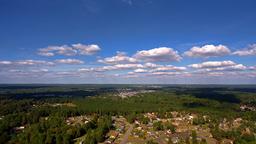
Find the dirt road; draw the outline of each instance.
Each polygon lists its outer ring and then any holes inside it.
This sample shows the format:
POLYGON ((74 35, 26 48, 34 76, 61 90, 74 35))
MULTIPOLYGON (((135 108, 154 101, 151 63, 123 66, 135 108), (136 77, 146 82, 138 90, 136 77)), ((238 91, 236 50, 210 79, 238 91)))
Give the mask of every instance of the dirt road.
POLYGON ((120 144, 126 144, 128 140, 128 138, 131 134, 132 130, 133 130, 134 126, 135 125, 131 124, 127 131, 125 133, 123 139, 120 144))

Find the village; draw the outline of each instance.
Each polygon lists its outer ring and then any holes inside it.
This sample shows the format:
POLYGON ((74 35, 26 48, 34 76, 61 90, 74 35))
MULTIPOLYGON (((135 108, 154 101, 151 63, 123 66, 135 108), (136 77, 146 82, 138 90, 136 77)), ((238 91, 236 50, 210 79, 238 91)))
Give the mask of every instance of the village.
MULTIPOLYGON (((128 143, 132 144, 133 143, 145 143, 148 141, 152 140, 156 142, 161 144, 174 143, 179 143, 179 142, 192 139, 191 135, 191 131, 197 131, 198 134, 197 139, 198 141, 207 140, 208 143, 216 143, 216 140, 213 139, 209 131, 209 129, 200 127, 198 126, 193 126, 193 119, 197 116, 193 114, 188 114, 183 116, 181 115, 177 112, 172 112, 172 118, 159 118, 156 113, 148 113, 144 114, 144 118, 147 119, 143 121, 135 120, 133 124, 127 124, 126 120, 122 118, 122 117, 118 119, 117 124, 123 123, 122 127, 123 126, 128 126, 128 132, 124 134, 118 131, 111 131, 110 134, 111 132, 110 138, 112 138, 112 142, 111 140, 107 140, 106 143, 117 143, 115 144, 122 143, 120 144, 128 143)), ((120 129, 118 126, 116 130, 120 129)))
MULTIPOLYGON (((212 129, 213 120, 209 116, 196 113, 192 113, 183 111, 173 111, 169 112, 162 113, 156 112, 150 112, 137 114, 133 121, 129 121, 125 115, 117 115, 111 116, 112 122, 112 127, 105 136, 105 140, 100 144, 146 144, 151 142, 161 144, 169 144, 192 143, 195 141, 201 144, 233 144, 235 140, 226 138, 224 139, 218 140, 213 136, 212 129)), ((240 117, 231 120, 223 117, 222 120, 217 123, 215 123, 220 130, 227 132, 231 130, 239 129, 246 120, 244 120, 240 117)), ((69 117, 66 118, 65 123, 70 126, 85 125, 93 120, 94 114, 89 115, 84 115, 69 117)), ((86 134, 82 136, 74 139, 74 142, 78 144, 83 144, 84 139, 86 138, 86 134)), ((241 105, 240 108, 243 111, 254 111, 254 107, 249 107, 245 105, 241 105)), ((26 126, 27 125, 22 125, 14 128, 15 132, 23 132, 26 126)), ((249 128, 250 127, 243 127, 242 133, 249 134, 253 134, 249 128)), ((56 104, 52 104, 52 106, 59 106, 66 105, 74 107, 76 105, 68 103, 68 104, 65 103, 61 105, 57 103, 56 104)), ((44 117, 40 118, 47 121, 49 117, 44 117)), ((133 95, 128 92, 127 96, 128 95, 133 95)), ((0 120, 4 118, 3 115, 0 120)))
POLYGON ((135 96, 138 94, 149 93, 156 92, 153 90, 141 90, 135 91, 131 89, 119 89, 118 92, 117 96, 121 97, 122 98, 126 98, 130 97, 135 96))
MULTIPOLYGON (((216 144, 220 143, 225 144, 233 144, 233 140, 229 139, 224 139, 220 141, 216 140, 211 133, 210 125, 211 121, 207 115, 199 116, 204 120, 205 124, 198 124, 199 115, 191 113, 173 111, 165 114, 166 116, 165 118, 161 118, 158 113, 144 113, 141 118, 135 119, 133 123, 129 123, 124 116, 112 116, 113 124, 113 128, 107 133, 105 141, 100 144, 133 144, 155 142, 153 143, 164 144, 189 143, 196 141, 201 144, 216 144)), ((227 131, 234 128, 238 128, 242 124, 243 120, 242 118, 235 119, 231 122, 224 118, 222 122, 217 126, 222 130, 227 131)), ((91 116, 79 116, 77 117, 71 117, 66 120, 67 125, 86 124, 91 120, 91 116)), ((86 135, 82 137, 75 140, 78 144, 83 144, 83 139, 86 135)), ((248 129, 245 130, 249 131, 248 129)))

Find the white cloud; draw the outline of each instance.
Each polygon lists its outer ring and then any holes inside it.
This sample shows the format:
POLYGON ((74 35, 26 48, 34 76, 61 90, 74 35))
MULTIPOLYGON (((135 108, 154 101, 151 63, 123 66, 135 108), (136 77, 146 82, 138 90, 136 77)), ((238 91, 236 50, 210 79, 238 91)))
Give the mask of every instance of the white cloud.
POLYGON ((138 61, 134 58, 130 57, 129 57, 125 54, 127 53, 121 52, 117 52, 117 55, 116 56, 104 58, 103 60, 98 60, 98 62, 107 64, 111 64, 126 63, 134 63, 138 61))
POLYGON ((232 66, 236 65, 236 63, 232 61, 209 61, 205 62, 197 64, 193 64, 189 65, 189 67, 196 68, 208 68, 219 67, 228 66, 232 66))
POLYGON ((186 67, 178 67, 171 65, 167 65, 165 66, 161 66, 157 68, 150 70, 153 71, 182 71, 186 70, 186 67))
POLYGON ((256 55, 256 44, 251 44, 253 45, 249 45, 249 47, 241 50, 238 50, 232 53, 232 54, 242 56, 256 55))
POLYGON ((256 66, 251 66, 247 69, 252 70, 256 70, 256 66))
POLYGON ((92 68, 92 71, 101 72, 114 70, 118 69, 114 66, 104 66, 102 67, 92 68))
POLYGON ((41 76, 40 77, 48 73, 50 71, 47 69, 41 68, 43 69, 12 69, 8 70, 8 74, 10 74, 15 77, 37 77, 41 76))
POLYGON ((143 65, 141 64, 115 64, 117 65, 106 66, 98 67, 88 68, 84 68, 78 69, 78 71, 83 72, 99 72, 112 71, 125 70, 132 69, 136 69, 143 68, 143 65))
POLYGON ((82 68, 78 69, 78 72, 91 72, 92 70, 92 68, 82 68))
POLYGON ((217 76, 217 77, 225 75, 225 73, 221 72, 210 72, 206 74, 209 76, 217 76))
POLYGON ((197 69, 201 69, 199 70, 200 72, 204 71, 208 72, 213 71, 236 71, 249 69, 247 67, 242 64, 238 64, 232 61, 207 61, 209 62, 205 62, 197 64, 193 64, 189 65, 189 67, 197 69))
POLYGON ((160 67, 162 65, 158 65, 153 63, 145 63, 144 66, 146 68, 153 68, 160 67))
POLYGON ((156 48, 148 50, 137 51, 137 52, 134 56, 136 59, 148 62, 156 62, 173 61, 179 61, 183 58, 178 54, 178 52, 173 50, 172 48, 164 47, 158 47, 160 48, 156 48))
POLYGON ((43 72, 48 72, 50 70, 46 69, 42 68, 43 69, 34 69, 30 71, 33 72, 38 73, 43 72))
POLYGON ((38 54, 42 56, 45 56, 50 57, 56 55, 54 53, 50 52, 39 52, 38 54))
POLYGON ((250 77, 255 78, 256 76, 256 72, 251 72, 250 74, 249 72, 247 76, 250 77))
POLYGON ((76 50, 69 46, 65 45, 61 46, 50 46, 46 48, 43 48, 39 49, 39 50, 38 54, 44 56, 54 56, 56 54, 68 56, 72 56, 77 54, 77 50, 76 50))
POLYGON ((60 60, 55 60, 56 63, 67 64, 83 64, 84 62, 80 60, 76 59, 58 59, 60 60))
POLYGON ((38 60, 18 60, 20 61, 13 62, 13 64, 18 65, 27 65, 31 66, 40 65, 46 65, 50 66, 55 64, 53 62, 38 60))
POLYGON ((229 48, 223 45, 216 45, 218 46, 212 45, 206 45, 202 47, 193 47, 188 51, 184 52, 184 55, 191 57, 210 57, 223 56, 229 54, 230 54, 230 52, 229 48))
POLYGON ((134 72, 137 73, 144 73, 148 71, 144 69, 143 69, 135 69, 134 72))
POLYGON ((70 46, 66 45, 60 46, 47 46, 49 47, 39 49, 38 54, 42 56, 53 56, 57 54, 62 55, 69 56, 73 56, 78 54, 83 55, 92 55, 96 53, 102 49, 97 45, 94 44, 90 45, 84 45, 79 43, 77 44, 73 44, 70 46))
POLYGON ((130 75, 134 75, 136 73, 132 71, 133 72, 129 72, 126 74, 130 75))
POLYGON ((133 72, 129 72, 129 74, 142 73, 149 73, 161 71, 185 71, 186 69, 186 67, 178 67, 171 65, 158 65, 151 63, 140 64, 136 64, 130 63, 132 64, 119 64, 107 66, 96 67, 88 68, 82 68, 78 69, 78 72, 99 72, 116 71, 125 70, 129 70, 133 69, 134 70, 133 72))
POLYGON ((32 72, 31 70, 34 68, 39 68, 43 69, 50 66, 55 66, 55 63, 54 62, 39 60, 18 60, 14 61, 0 61, 0 72, 13 72, 17 71, 16 72, 20 71, 21 72, 20 70, 22 70, 22 73, 25 73, 25 71, 29 71, 32 72))
POLYGON ((11 65, 13 63, 10 61, 0 61, 0 65, 11 65))
POLYGON ((134 74, 132 75, 125 75, 122 77, 127 78, 138 78, 139 76, 134 74))
POLYGON ((73 49, 75 49, 79 51, 79 54, 84 55, 91 55, 95 54, 101 50, 101 49, 98 45, 94 44, 89 45, 85 45, 78 43, 79 44, 75 44, 71 45, 73 46, 73 49))
POLYGON ((153 75, 176 75, 185 74, 187 73, 181 72, 154 72, 150 74, 153 75))
POLYGON ((143 65, 141 64, 116 64, 118 65, 113 65, 118 69, 130 69, 139 68, 143 68, 143 65))
POLYGON ((61 72, 56 72, 55 75, 64 76, 81 76, 79 74, 73 71, 59 71, 61 72))

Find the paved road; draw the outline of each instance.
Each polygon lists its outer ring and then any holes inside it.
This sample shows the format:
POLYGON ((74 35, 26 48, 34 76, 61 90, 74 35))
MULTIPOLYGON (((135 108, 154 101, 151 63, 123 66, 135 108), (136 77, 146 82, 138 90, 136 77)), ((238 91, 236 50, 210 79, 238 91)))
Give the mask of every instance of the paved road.
POLYGON ((129 135, 130 136, 134 126, 132 123, 130 126, 124 135, 124 136, 120 144, 126 144, 128 140, 129 135))

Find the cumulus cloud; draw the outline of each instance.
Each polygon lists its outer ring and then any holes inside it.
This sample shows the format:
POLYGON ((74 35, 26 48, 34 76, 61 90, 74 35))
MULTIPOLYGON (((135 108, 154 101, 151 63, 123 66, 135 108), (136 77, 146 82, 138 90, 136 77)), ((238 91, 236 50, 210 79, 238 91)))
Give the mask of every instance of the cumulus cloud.
POLYGON ((225 73, 221 72, 210 72, 206 74, 209 76, 217 76, 217 77, 225 75, 225 73))
POLYGON ((196 68, 208 68, 219 67, 232 66, 236 65, 236 63, 232 61, 208 61, 206 62, 205 62, 197 64, 193 64, 189 65, 189 67, 196 68))
POLYGON ((152 75, 156 75, 160 76, 165 75, 176 75, 187 74, 184 72, 154 72, 150 74, 152 75))
POLYGON ((49 71, 48 69, 42 68, 40 69, 11 69, 7 71, 8 75, 11 75, 13 77, 37 77, 42 76, 48 73, 49 71))
POLYGON ((83 64, 84 62, 80 60, 76 59, 59 59, 54 61, 57 63, 64 64, 83 64))
POLYGON ((144 73, 148 71, 145 69, 135 69, 134 72, 137 73, 144 73))
POLYGON ((256 44, 251 44, 253 45, 249 45, 249 47, 241 50, 238 50, 232 53, 232 54, 240 56, 243 56, 256 55, 256 44))
POLYGON ((40 69, 33 69, 30 71, 34 72, 38 72, 36 73, 41 72, 49 72, 49 70, 44 68, 40 69))
POLYGON ((0 61, 0 65, 11 65, 13 63, 10 61, 0 61))
POLYGON ((94 44, 89 45, 85 45, 78 43, 79 44, 75 44, 71 45, 74 47, 72 48, 78 50, 78 52, 82 55, 92 55, 100 51, 101 49, 98 45, 94 44))
POLYGON ((140 75, 132 74, 129 74, 127 75, 122 76, 125 78, 138 78, 139 76, 140 75))
POLYGON ((157 64, 151 63, 145 63, 144 66, 146 68, 154 68, 162 66, 157 64))
POLYGON ((202 69, 199 71, 229 71, 244 70, 248 69, 247 67, 242 64, 238 64, 232 61, 207 61, 209 62, 205 62, 197 64, 193 64, 189 65, 189 67, 197 69, 202 69))
POLYGON ((10 69, 9 72, 16 73, 28 72, 35 73, 40 73, 47 72, 50 70, 43 68, 41 69, 36 69, 26 70, 14 69, 10 69))
POLYGON ((86 68, 82 68, 78 69, 78 71, 83 72, 101 72, 110 71, 123 70, 136 69, 143 68, 143 65, 141 64, 115 64, 117 65, 105 66, 100 67, 86 68))
POLYGON ((53 62, 38 60, 18 60, 20 61, 12 62, 12 63, 16 65, 27 65, 31 66, 40 65, 46 65, 50 66, 55 64, 53 62))
POLYGON ((66 45, 58 46, 47 46, 49 47, 39 49, 38 54, 42 56, 49 56, 47 57, 53 56, 57 54, 59 55, 72 56, 79 54, 82 55, 92 55, 100 51, 102 49, 97 45, 93 44, 89 45, 84 45, 79 43, 77 44, 73 44, 70 46, 66 45))
POLYGON ((256 72, 250 72, 252 73, 248 73, 248 77, 250 77, 255 78, 256 76, 256 72))
POLYGON ((55 72, 54 75, 58 77, 64 77, 68 76, 73 77, 80 77, 81 75, 75 71, 57 71, 59 72, 55 72))
POLYGON ((82 68, 78 69, 78 72, 91 72, 92 70, 92 68, 82 68))
POLYGON ((171 65, 168 65, 164 66, 160 66, 156 68, 151 70, 152 71, 182 71, 186 70, 186 67, 179 67, 171 65))
POLYGON ((251 66, 247 69, 252 70, 256 70, 256 66, 251 66))
POLYGON ((148 50, 137 51, 137 52, 134 56, 136 59, 148 62, 160 62, 175 61, 179 61, 183 58, 178 54, 179 53, 171 48, 165 47, 158 47, 160 48, 156 48, 148 50))
POLYGON ((39 53, 38 51, 38 55, 49 57, 56 55, 52 52, 44 52, 40 51, 39 53))
POLYGON ((47 48, 43 48, 39 49, 39 50, 38 54, 42 56, 54 56, 56 54, 68 56, 72 56, 77 54, 77 50, 72 48, 72 47, 65 45, 61 46, 48 46, 47 48))
POLYGON ((143 65, 141 64, 118 64, 113 66, 116 67, 118 69, 130 69, 139 68, 143 68, 143 65))
POLYGON ((158 65, 153 63, 137 64, 129 63, 131 64, 120 64, 97 67, 88 68, 82 68, 78 69, 78 72, 100 72, 115 71, 130 70, 134 70, 131 72, 129 72, 129 74, 142 73, 147 73, 162 72, 166 72, 175 71, 179 72, 184 71, 188 68, 184 67, 179 67, 171 65, 158 65))
POLYGON ((125 54, 127 53, 121 52, 117 52, 117 55, 112 57, 108 57, 100 60, 98 60, 98 62, 107 64, 111 64, 126 63, 134 63, 138 61, 134 58, 130 57, 129 57, 125 54))
POLYGON ((184 55, 191 57, 210 57, 223 56, 231 53, 230 49, 226 46, 222 45, 204 45, 206 46, 198 47, 193 47, 188 51, 184 52, 184 55))

